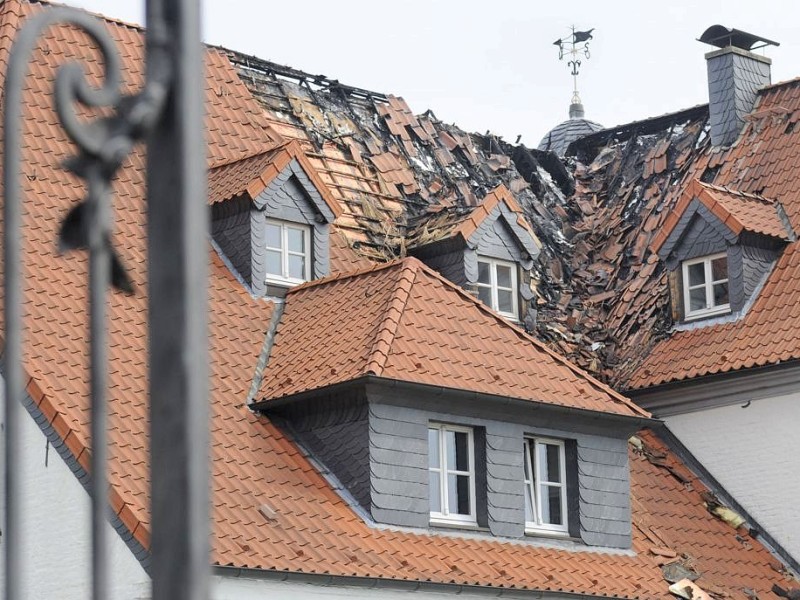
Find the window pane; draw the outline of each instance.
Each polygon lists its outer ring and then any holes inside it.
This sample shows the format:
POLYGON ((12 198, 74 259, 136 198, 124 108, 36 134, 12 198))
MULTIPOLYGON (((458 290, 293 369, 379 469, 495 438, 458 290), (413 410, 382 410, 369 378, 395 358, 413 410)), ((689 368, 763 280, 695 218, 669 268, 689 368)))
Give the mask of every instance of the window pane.
POLYGON ((689 294, 690 298, 690 305, 689 309, 692 311, 706 309, 706 288, 704 287, 699 289, 690 290, 689 294))
POLYGON ((562 491, 560 487, 542 486, 541 490, 543 494, 542 511, 542 523, 545 524, 559 525, 563 524, 563 516, 561 513, 561 495, 562 491))
POLYGON ((497 265, 496 269, 497 279, 497 283, 498 287, 511 288, 512 284, 511 267, 507 266, 497 265))
POLYGON ((501 312, 510 313, 514 313, 513 304, 513 293, 509 291, 503 290, 498 290, 498 305, 497 310, 501 312))
POLYGON ((449 474, 447 482, 448 484, 448 512, 451 514, 469 515, 471 512, 470 508, 469 487, 469 476, 449 474))
POLYGON ((436 468, 440 468, 439 445, 439 429, 428 429, 428 443, 429 463, 429 467, 436 468))
POLYGON ((305 257, 296 255, 288 255, 288 262, 289 272, 287 276, 298 279, 305 279, 305 257))
POLYGON ((713 285, 714 301, 714 305, 717 306, 729 303, 728 286, 728 282, 722 283, 713 285))
POLYGON ((429 496, 430 512, 441 512, 442 508, 441 503, 440 474, 439 472, 431 471, 429 473, 429 496))
POLYGON ((468 441, 468 434, 464 432, 445 431, 446 448, 447 458, 447 470, 469 471, 468 441))
POLYGON ((266 272, 270 275, 282 276, 281 255, 280 251, 268 250, 266 252, 266 272))
POLYGON ((487 287, 478 287, 478 296, 479 300, 488 306, 491 306, 491 289, 487 287))
POLYGON ((479 271, 478 276, 478 282, 481 283, 490 284, 491 280, 490 275, 490 264, 488 263, 479 261, 478 264, 479 271))
POLYGON ((281 227, 275 224, 267 223, 266 228, 266 246, 273 248, 281 248, 281 227))
POLYGON ((292 252, 305 253, 305 240, 304 231, 292 228, 287 228, 287 232, 288 250, 292 252))
POLYGON ((705 281, 705 267, 703 262, 693 264, 688 266, 689 278, 689 286, 702 285, 705 281))
POLYGON ((713 260, 711 264, 712 270, 712 280, 715 281, 723 280, 728 278, 727 273, 727 261, 725 257, 721 257, 713 260))
POLYGON ((560 446, 549 444, 537 444, 538 451, 537 472, 539 481, 557 483, 561 482, 560 463, 560 446))

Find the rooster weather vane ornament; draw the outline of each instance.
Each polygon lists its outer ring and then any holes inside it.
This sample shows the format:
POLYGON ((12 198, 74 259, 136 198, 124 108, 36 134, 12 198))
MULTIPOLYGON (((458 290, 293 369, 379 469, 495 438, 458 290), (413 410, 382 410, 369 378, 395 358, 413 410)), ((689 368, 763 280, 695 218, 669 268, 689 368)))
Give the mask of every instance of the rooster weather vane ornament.
POLYGON ((568 59, 567 65, 571 68, 571 74, 573 77, 573 97, 572 104, 576 105, 580 104, 580 99, 577 86, 577 80, 582 62, 580 58, 581 54, 587 59, 590 59, 589 41, 593 39, 593 34, 594 28, 584 31, 576 31, 574 26, 571 26, 572 32, 569 36, 556 40, 553 44, 559 47, 559 60, 563 60, 566 56, 568 59))

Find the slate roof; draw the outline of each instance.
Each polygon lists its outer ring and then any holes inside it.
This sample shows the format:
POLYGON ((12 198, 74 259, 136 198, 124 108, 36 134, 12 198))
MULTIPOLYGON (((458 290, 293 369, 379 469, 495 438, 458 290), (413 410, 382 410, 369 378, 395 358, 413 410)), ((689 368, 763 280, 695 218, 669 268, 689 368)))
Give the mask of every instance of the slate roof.
POLYGON ((538 146, 538 150, 544 150, 551 151, 560 156, 564 156, 571 143, 579 139, 588 135, 604 129, 604 127, 600 124, 584 118, 570 118, 551 129, 541 140, 538 146))
POLYGON ((579 409, 628 416, 648 417, 647 412, 545 348, 539 341, 497 315, 473 297, 413 258, 408 258, 359 273, 339 275, 310 282, 290 289, 260 393, 269 401, 369 375, 396 380, 459 389, 579 409))
MULTIPOLYGON (((592 594, 606 597, 669 598, 660 565, 666 561, 687 561, 703 574, 698 584, 744 599, 744 587, 766 595, 772 582, 793 583, 759 541, 746 538, 708 513, 699 494, 704 485, 686 471, 651 433, 643 432, 643 452, 631 450, 634 548, 631 554, 565 550, 543 544, 378 529, 363 521, 275 423, 244 406, 274 306, 247 293, 214 252, 210 250, 209 327, 213 557, 215 564, 296 573, 381 578, 394 580, 592 594), (267 521, 260 509, 267 504, 275 518, 267 521)), ((65 26, 52 27, 34 55, 34 68, 24 95, 23 191, 25 198, 24 256, 27 389, 35 405, 34 411, 53 427, 69 454, 88 472, 88 382, 85 328, 87 257, 78 252, 60 258, 54 254, 58 221, 83 195, 83 187, 60 167, 73 149, 58 125, 49 94, 54 67, 70 57, 80 57, 93 80, 101 76, 101 62, 86 38, 65 26)), ((147 459, 146 300, 142 292, 129 296, 109 294, 109 470, 112 508, 136 542, 149 546, 147 459)), ((237 78, 224 53, 210 48, 205 55, 208 156, 211 168, 257 155, 278 143, 260 109, 237 78)), ((139 290, 146 290, 143 154, 138 148, 115 180, 115 244, 139 290)), ((142 83, 143 41, 140 29, 107 19, 107 28, 121 49, 124 77, 130 92, 142 83)), ((22 19, 47 5, 33 0, 7 0, 0 8, 0 65, 5 65, 9 44, 22 19)), ((419 267, 412 267, 431 289, 462 302, 464 297, 419 267)), ((335 233, 330 254, 343 257, 338 269, 362 262, 335 233)), ((414 262, 400 262, 375 272, 390 274, 407 270, 414 262)), ((300 297, 313 295, 313 285, 295 292, 300 297)), ((519 340, 525 339, 518 330, 502 329, 519 340)), ((531 342, 542 356, 550 354, 531 342)))

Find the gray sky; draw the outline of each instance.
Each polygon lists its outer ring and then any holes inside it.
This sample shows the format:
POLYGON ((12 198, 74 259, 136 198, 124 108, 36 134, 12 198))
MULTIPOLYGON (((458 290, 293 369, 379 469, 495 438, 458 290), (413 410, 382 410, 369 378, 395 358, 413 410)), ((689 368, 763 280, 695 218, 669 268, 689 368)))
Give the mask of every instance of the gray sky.
MULTIPOLYGON (((709 25, 718 24, 741 29, 781 43, 762 51, 773 60, 773 83, 800 76, 800 3, 795 0, 669 0, 658 2, 619 0, 410 0, 394 2, 379 0, 315 0, 278 2, 262 0, 204 0, 204 41, 340 80, 346 84, 404 97, 416 114, 431 108, 438 118, 471 131, 491 131, 512 142, 521 134, 523 143, 534 147, 549 128, 566 119, 573 82, 565 61, 559 62, 554 40, 567 35, 572 24, 579 30, 595 28, 590 60, 583 60, 579 87, 588 118, 609 126, 678 110, 707 101, 704 53, 712 48, 695 41, 709 25)), ((143 23, 143 0, 66 0, 71 4, 131 22, 143 23)))

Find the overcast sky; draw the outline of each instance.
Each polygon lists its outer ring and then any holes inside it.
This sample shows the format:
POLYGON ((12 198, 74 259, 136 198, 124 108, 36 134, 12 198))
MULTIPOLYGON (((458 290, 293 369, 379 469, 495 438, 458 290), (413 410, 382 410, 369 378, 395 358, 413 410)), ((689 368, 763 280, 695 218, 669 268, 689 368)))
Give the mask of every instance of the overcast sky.
MULTIPOLYGON (((704 53, 713 48, 695 41, 709 25, 719 24, 740 29, 781 43, 762 52, 773 60, 773 83, 800 76, 800 3, 795 0, 668 0, 654 3, 641 0, 411 0, 391 2, 380 0, 314 0, 277 2, 264 0, 204 0, 204 41, 378 92, 403 96, 416 114, 431 109, 441 119, 471 131, 491 131, 513 142, 519 134, 526 145, 535 146, 550 128, 566 119, 573 80, 553 41, 569 34, 571 24, 579 30, 595 28, 590 59, 584 59, 578 84, 588 118, 609 126, 678 110, 708 101, 704 53)), ((71 4, 128 21, 144 23, 143 0, 67 0, 71 4)))

